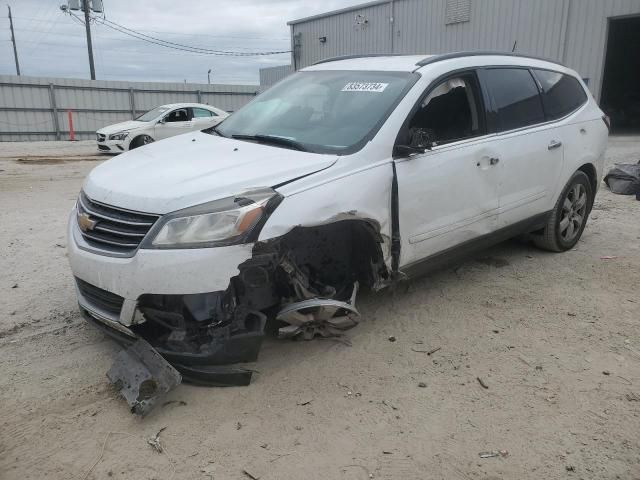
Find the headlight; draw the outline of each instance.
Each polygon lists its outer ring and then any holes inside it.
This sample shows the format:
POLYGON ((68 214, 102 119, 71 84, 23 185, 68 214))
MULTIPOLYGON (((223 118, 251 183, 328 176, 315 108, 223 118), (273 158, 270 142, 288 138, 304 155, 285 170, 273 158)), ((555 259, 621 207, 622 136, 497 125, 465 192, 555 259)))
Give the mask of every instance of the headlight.
POLYGON ((282 198, 277 192, 269 188, 251 191, 238 195, 182 210, 165 216, 150 234, 142 248, 197 248, 221 246, 244 243, 252 239, 252 233, 258 233, 258 226, 264 223, 267 217, 280 202, 282 198))
POLYGON ((128 132, 120 132, 122 133, 118 133, 110 135, 109 136, 109 140, 123 140, 128 136, 128 132))

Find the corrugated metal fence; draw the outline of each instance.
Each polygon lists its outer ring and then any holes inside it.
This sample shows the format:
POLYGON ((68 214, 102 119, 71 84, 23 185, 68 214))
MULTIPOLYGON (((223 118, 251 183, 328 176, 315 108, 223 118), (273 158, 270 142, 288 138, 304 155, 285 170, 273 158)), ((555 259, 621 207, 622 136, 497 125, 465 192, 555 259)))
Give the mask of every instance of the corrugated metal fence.
POLYGON ((293 69, 292 65, 280 65, 282 66, 269 67, 260 69, 259 73, 260 77, 260 86, 263 90, 273 85, 292 73, 293 73, 293 69))
POLYGON ((151 83, 116 81, 94 81, 75 79, 5 76, 0 75, 0 141, 66 140, 69 134, 68 111, 72 111, 72 122, 77 139, 93 139, 96 130, 107 125, 131 119, 159 105, 180 102, 195 102, 209 104, 230 112, 238 109, 258 94, 258 85, 216 85, 173 83, 151 83))

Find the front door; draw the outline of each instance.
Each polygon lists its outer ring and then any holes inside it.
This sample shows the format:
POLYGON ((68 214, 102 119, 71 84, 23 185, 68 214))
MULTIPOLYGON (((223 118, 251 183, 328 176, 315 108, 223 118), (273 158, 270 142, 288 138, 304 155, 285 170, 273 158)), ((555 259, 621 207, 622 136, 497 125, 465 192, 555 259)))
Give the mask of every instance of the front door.
POLYGON ((163 117, 161 121, 157 123, 154 129, 155 141, 159 140, 191 131, 193 126, 193 123, 190 108, 184 107, 173 110, 163 117))
POLYGON ((494 147, 486 133, 484 106, 475 72, 465 72, 446 79, 429 88, 417 109, 407 121, 398 137, 396 152, 402 152, 401 147, 426 148, 424 152, 395 159, 399 201, 399 225, 401 240, 400 270, 434 255, 494 231, 496 227, 498 207, 498 172, 494 147))

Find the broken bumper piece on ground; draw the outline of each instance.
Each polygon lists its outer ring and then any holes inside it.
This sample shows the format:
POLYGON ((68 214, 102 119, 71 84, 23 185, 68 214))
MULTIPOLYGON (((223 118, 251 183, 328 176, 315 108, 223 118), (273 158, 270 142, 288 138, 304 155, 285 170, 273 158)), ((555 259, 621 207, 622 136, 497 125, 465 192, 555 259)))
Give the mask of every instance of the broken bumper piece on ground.
POLYGON ((119 390, 130 406, 132 413, 144 416, 161 400, 163 396, 178 385, 182 379, 180 373, 175 369, 156 351, 146 341, 139 339, 127 349, 120 352, 117 356, 107 375, 109 379, 119 390))
MULTIPOLYGON (((86 310, 82 310, 84 317, 127 348, 119 353, 107 375, 109 379, 119 390, 130 406, 132 413, 145 416, 164 395, 184 381, 196 385, 223 387, 232 386, 246 386, 251 382, 253 370, 232 364, 256 361, 261 345, 266 317, 258 312, 253 314, 255 331, 225 335, 223 331, 206 345, 202 345, 199 352, 168 350, 169 345, 161 341, 163 337, 148 337, 156 345, 152 345, 137 332, 120 324, 96 317, 86 310)), ((148 328, 143 332, 149 334, 148 328)))

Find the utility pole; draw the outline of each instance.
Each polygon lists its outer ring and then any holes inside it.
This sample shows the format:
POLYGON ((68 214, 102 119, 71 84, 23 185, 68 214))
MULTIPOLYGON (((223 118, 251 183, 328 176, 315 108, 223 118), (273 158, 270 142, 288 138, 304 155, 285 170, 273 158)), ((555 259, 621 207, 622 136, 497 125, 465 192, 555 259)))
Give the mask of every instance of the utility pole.
POLYGON ((8 5, 7 4, 8 10, 8 17, 10 22, 11 40, 13 44, 13 48, 16 68, 17 75, 19 76, 21 75, 16 44, 12 19, 12 15, 10 6, 8 5))
MULTIPOLYGON (((92 42, 90 24, 90 0, 82 0, 83 10, 84 10, 85 26, 86 31, 89 60, 91 79, 94 80, 96 79, 95 75, 95 71, 93 55, 92 42)), ((14 46, 15 49, 15 43, 14 46)))

